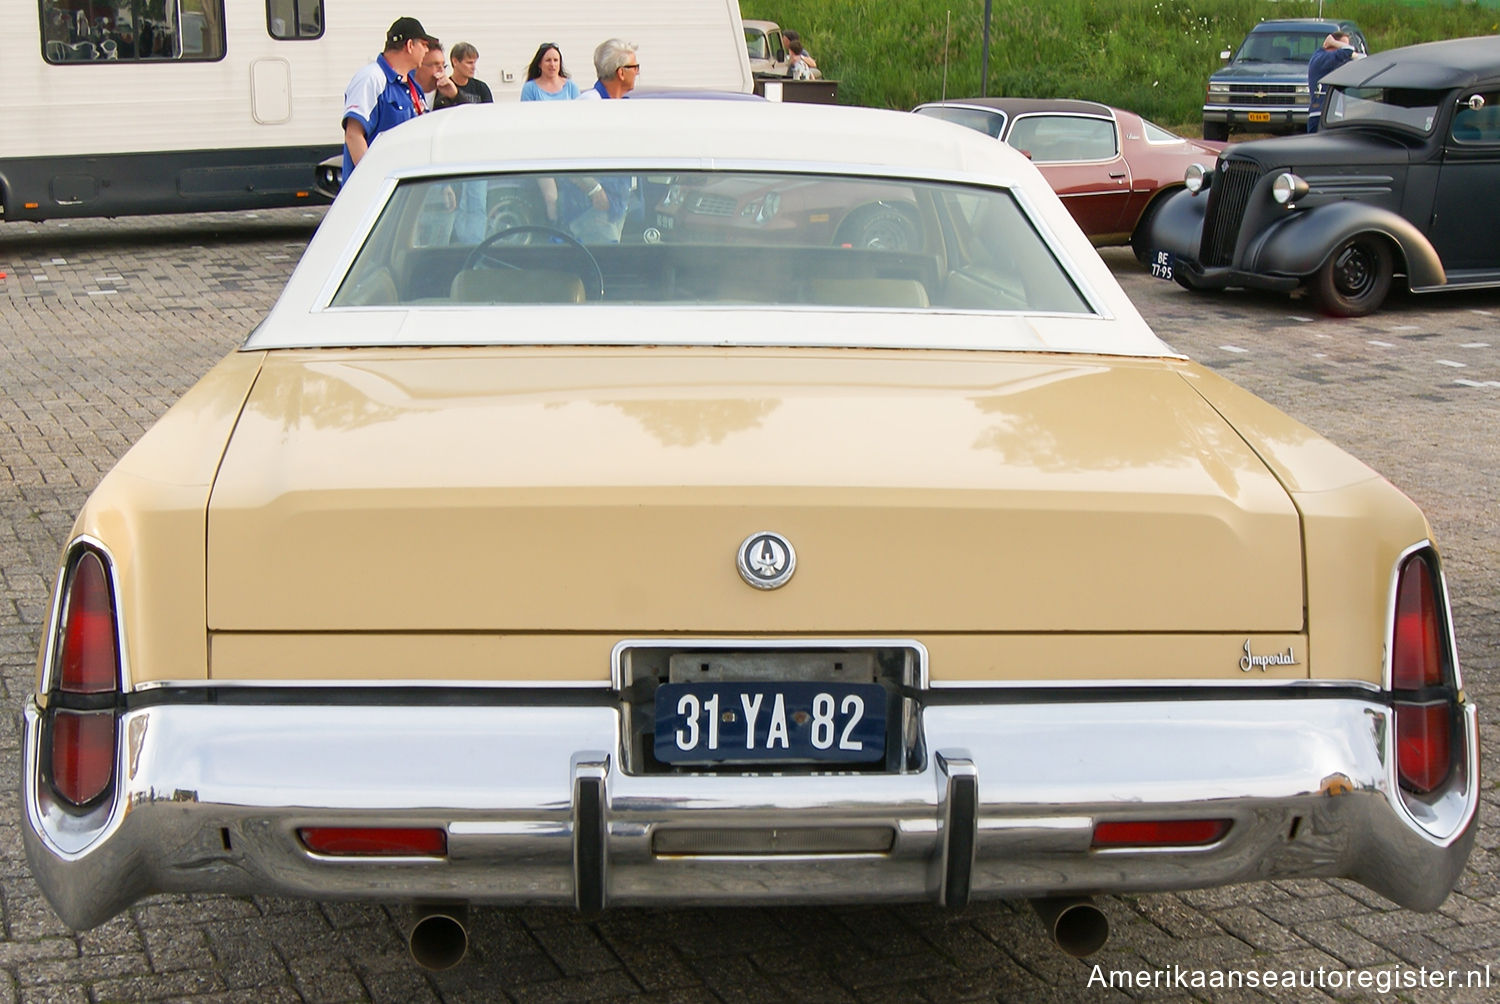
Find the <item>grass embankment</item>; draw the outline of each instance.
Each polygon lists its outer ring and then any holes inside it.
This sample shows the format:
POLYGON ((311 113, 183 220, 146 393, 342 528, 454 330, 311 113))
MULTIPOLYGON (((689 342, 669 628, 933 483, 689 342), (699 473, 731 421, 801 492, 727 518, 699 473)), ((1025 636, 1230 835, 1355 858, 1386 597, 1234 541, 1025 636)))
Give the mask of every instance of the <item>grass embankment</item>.
MULTIPOLYGON (((1259 19, 1319 16, 1317 0, 1041 0, 1037 2, 993 0, 987 94, 995 95, 1086 98, 1134 110, 1161 124, 1198 126, 1206 77, 1221 65, 1218 52, 1236 44, 1259 19)), ((827 77, 839 80, 840 103, 903 109, 944 96, 954 98, 980 95, 983 0, 741 0, 742 17, 769 20, 799 31, 827 77)), ((1500 11, 1493 0, 1472 3, 1438 0, 1356 0, 1324 4, 1325 16, 1352 19, 1361 25, 1374 51, 1423 41, 1500 32, 1500 11)))

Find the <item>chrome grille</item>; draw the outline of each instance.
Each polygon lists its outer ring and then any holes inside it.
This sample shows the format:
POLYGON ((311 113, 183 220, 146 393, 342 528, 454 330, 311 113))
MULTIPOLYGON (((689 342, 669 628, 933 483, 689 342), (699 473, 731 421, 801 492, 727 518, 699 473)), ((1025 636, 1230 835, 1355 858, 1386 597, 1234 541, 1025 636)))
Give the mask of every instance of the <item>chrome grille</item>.
POLYGON ((736 202, 733 198, 710 194, 699 194, 695 200, 692 211, 699 214, 726 217, 735 215, 736 202))
POLYGON ((1307 104, 1306 94, 1298 98, 1296 85, 1259 85, 1252 87, 1239 87, 1231 84, 1229 91, 1229 102, 1236 105, 1253 106, 1257 105, 1272 106, 1285 106, 1291 104, 1307 104))
POLYGON ((1261 175, 1259 167, 1250 161, 1222 161, 1210 188, 1200 251, 1200 261, 1206 267, 1224 267, 1231 264, 1241 223, 1252 192, 1261 175))

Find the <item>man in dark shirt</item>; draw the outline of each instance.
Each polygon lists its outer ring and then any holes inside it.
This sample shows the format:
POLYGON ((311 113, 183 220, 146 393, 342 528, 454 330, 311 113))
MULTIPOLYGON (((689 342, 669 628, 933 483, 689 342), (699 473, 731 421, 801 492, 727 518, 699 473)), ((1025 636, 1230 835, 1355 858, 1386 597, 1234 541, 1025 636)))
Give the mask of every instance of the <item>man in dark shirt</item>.
POLYGON ((493 103, 491 89, 476 76, 479 52, 475 46, 466 42, 454 44, 449 53, 449 61, 451 65, 451 79, 458 89, 458 93, 452 97, 439 93, 433 108, 439 109, 459 104, 474 103, 493 103))
MULTIPOLYGON (((470 43, 454 44, 449 54, 451 73, 442 76, 442 84, 433 96, 432 109, 436 110, 472 103, 493 103, 490 88, 475 76, 478 55, 477 48, 470 43)), ((446 188, 447 208, 453 212, 451 226, 445 238, 451 243, 478 244, 487 234, 487 181, 456 182, 446 188)), ((430 70, 425 65, 417 71, 418 80, 425 88, 430 70)), ((436 231, 432 241, 437 243, 442 235, 436 231)), ((435 59, 441 65, 440 52, 435 59)), ((435 221, 435 226, 441 226, 440 221, 435 221)))
POLYGON ((1318 132, 1321 122, 1324 97, 1320 83, 1323 77, 1337 67, 1343 65, 1359 55, 1354 49, 1346 32, 1336 32, 1326 37, 1321 48, 1310 57, 1308 74, 1309 90, 1309 112, 1307 127, 1309 133, 1318 132))

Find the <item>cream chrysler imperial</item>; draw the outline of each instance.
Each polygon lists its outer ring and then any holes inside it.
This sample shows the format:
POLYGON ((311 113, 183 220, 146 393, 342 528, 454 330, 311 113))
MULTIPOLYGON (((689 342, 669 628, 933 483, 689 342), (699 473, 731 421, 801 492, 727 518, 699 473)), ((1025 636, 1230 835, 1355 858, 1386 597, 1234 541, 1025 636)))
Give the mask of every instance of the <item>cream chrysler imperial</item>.
POLYGON ((66 546, 25 723, 24 836, 33 873, 62 919, 86 929, 154 892, 210 891, 428 903, 412 935, 420 961, 445 966, 461 956, 466 904, 611 905, 1032 899, 1067 950, 1097 949, 1108 922, 1088 896, 1305 876, 1347 876, 1411 909, 1435 909, 1458 880, 1474 837, 1478 767, 1475 709, 1462 690, 1439 554, 1420 511, 1381 477, 1316 434, 1157 340, 1036 170, 1020 154, 961 127, 901 113, 748 102, 645 101, 468 107, 428 116, 384 136, 350 178, 271 313, 128 453, 88 501, 66 546))

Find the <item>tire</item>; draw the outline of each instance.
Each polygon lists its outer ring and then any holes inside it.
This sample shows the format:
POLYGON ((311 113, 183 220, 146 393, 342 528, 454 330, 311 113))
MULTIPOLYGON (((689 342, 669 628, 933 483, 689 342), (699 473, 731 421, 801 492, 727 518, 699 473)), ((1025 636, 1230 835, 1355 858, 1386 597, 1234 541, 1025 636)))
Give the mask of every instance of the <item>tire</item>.
POLYGON ((1145 209, 1137 221, 1130 239, 1130 246, 1137 260, 1143 265, 1150 265, 1152 248, 1149 244, 1149 229, 1161 206, 1169 196, 1182 189, 1174 188, 1159 194, 1145 209))
POLYGON ((1312 278, 1309 284, 1312 294, 1320 309, 1331 316, 1348 317, 1364 316, 1379 308, 1390 291, 1394 269, 1394 256, 1388 240, 1378 235, 1366 233, 1353 236, 1338 244, 1325 263, 1312 278))
POLYGON ((1213 123, 1205 121, 1203 125, 1202 133, 1205 140, 1212 141, 1227 141, 1229 137, 1229 125, 1226 123, 1213 123))
POLYGON ((881 202, 861 207, 850 213, 840 225, 834 240, 835 245, 847 245, 854 248, 900 252, 918 251, 922 246, 922 237, 919 225, 912 210, 895 204, 881 202))

